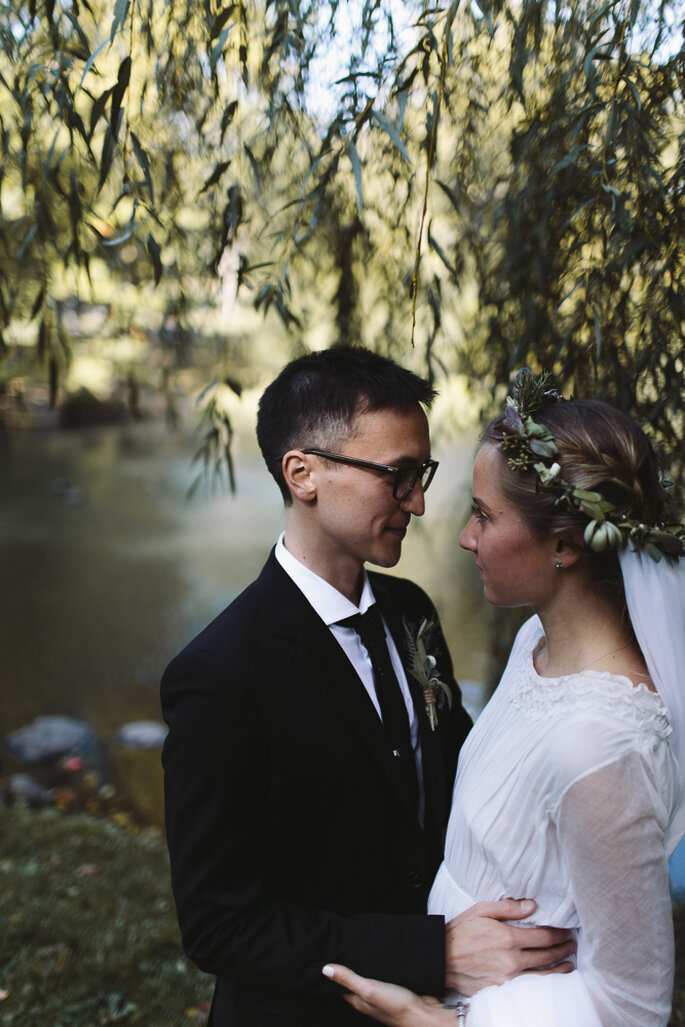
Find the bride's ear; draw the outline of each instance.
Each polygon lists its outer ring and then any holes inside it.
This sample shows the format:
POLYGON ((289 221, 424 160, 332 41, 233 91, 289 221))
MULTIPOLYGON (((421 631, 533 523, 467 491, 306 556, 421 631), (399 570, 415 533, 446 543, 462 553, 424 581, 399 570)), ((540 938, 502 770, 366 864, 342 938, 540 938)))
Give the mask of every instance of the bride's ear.
POLYGON ((556 564, 559 569, 567 569, 576 564, 581 557, 585 548, 582 533, 578 532, 572 532, 570 536, 558 536, 556 546, 556 564))
POLYGON ((285 454, 282 461, 282 472, 286 483, 293 497, 308 503, 312 502, 316 497, 316 482, 315 477, 312 473, 313 467, 310 457, 299 450, 292 450, 285 454))

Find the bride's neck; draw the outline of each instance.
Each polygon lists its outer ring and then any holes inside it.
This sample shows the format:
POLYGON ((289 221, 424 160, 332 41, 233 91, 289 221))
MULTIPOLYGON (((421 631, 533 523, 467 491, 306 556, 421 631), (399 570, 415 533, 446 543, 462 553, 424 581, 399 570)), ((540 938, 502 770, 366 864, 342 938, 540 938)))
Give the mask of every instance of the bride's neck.
POLYGON ((594 593, 585 595, 570 603, 558 603, 537 612, 543 625, 545 636, 534 655, 536 670, 544 677, 558 677, 579 672, 589 667, 598 670, 616 670, 638 659, 642 670, 642 660, 629 623, 622 619, 616 606, 600 594, 594 593))

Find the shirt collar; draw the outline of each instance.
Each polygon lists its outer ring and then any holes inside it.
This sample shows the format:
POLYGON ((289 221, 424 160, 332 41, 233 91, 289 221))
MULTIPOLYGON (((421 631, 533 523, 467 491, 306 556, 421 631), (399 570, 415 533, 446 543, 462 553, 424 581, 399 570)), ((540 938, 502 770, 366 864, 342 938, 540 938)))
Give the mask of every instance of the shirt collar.
POLYGON ((275 556, 281 566, 327 626, 329 626, 358 612, 364 613, 376 600, 373 593, 366 569, 362 569, 363 585, 358 608, 331 584, 303 564, 285 548, 283 531, 276 544, 275 556))

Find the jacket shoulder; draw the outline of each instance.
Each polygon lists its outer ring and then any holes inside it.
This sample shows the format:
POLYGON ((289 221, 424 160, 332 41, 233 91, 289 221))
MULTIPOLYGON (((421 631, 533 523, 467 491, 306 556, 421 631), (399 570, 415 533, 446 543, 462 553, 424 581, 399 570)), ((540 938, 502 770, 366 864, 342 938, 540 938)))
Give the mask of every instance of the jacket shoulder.
POLYGON ((409 609, 415 608, 419 613, 430 614, 436 609, 430 598, 424 590, 412 580, 369 570, 369 578, 375 595, 381 599, 386 599, 409 609))

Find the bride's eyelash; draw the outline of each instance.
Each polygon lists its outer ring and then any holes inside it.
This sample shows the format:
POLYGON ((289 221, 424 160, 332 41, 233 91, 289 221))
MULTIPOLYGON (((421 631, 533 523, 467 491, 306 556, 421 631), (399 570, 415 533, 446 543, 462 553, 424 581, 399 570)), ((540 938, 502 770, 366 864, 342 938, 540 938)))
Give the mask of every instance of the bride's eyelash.
POLYGON ((486 516, 480 507, 479 507, 474 500, 471 505, 471 510, 476 519, 480 524, 484 524, 487 520, 486 516))

